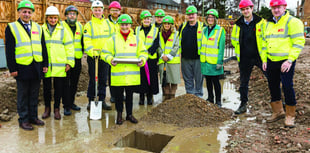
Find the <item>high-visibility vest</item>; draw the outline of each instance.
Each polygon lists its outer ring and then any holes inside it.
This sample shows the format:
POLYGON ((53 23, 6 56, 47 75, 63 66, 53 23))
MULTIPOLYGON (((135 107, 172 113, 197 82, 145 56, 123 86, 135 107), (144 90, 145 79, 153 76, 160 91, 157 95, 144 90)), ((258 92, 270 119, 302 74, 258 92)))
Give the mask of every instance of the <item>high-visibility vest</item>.
POLYGON ((93 57, 93 49, 97 49, 101 50, 109 37, 113 34, 112 33, 111 27, 108 20, 105 20, 104 17, 101 19, 92 16, 92 18, 84 27, 84 49, 88 56, 93 57))
MULTIPOLYGON (((178 38, 178 33, 177 31, 172 33, 171 34, 168 39, 166 43, 165 44, 164 39, 162 35, 162 32, 160 32, 160 39, 159 37, 160 41, 160 48, 163 52, 161 53, 166 55, 169 54, 171 55, 175 53, 172 53, 172 50, 174 46, 176 41, 178 41, 177 38, 178 40, 177 36, 178 38)), ((172 60, 167 61, 167 63, 172 64, 176 64, 180 63, 180 53, 179 49, 178 49, 175 54, 175 55, 172 60)), ((158 64, 160 64, 164 63, 163 59, 160 58, 158 62, 158 64)))
POLYGON ((62 26, 60 21, 56 26, 52 34, 53 35, 51 35, 46 23, 45 22, 42 26, 44 33, 45 40, 48 54, 48 62, 49 60, 48 72, 44 74, 46 78, 51 77, 66 77, 66 71, 65 73, 66 64, 68 64, 73 68, 75 63, 74 52, 74 47, 72 39, 69 32, 62 26))
POLYGON ((74 35, 73 32, 70 27, 67 23, 63 21, 63 25, 68 32, 70 33, 73 40, 75 53, 75 58, 77 59, 81 59, 83 55, 82 48, 82 41, 81 43, 82 39, 83 31, 83 27, 81 23, 77 21, 76 24, 76 30, 74 35))
POLYGON ((15 39, 15 45, 16 43, 15 49, 15 53, 16 63, 22 65, 28 65, 32 63, 33 59, 37 62, 41 62, 43 61, 42 54, 41 37, 42 39, 42 30, 40 26, 36 23, 32 21, 31 24, 31 39, 28 34, 21 24, 17 21, 15 22, 9 23, 9 26, 12 33, 15 39))
MULTIPOLYGON (((231 35, 231 42, 232 44, 235 48, 235 53, 238 61, 240 62, 240 45, 239 41, 240 33, 240 28, 239 26, 235 24, 233 27, 233 29, 231 35)), ((256 40, 259 53, 260 55, 262 52, 262 44, 263 36, 265 21, 264 19, 260 19, 262 20, 258 23, 257 23, 255 28, 256 30, 256 40)))
MULTIPOLYGON (((198 22, 197 35, 197 41, 198 55, 200 55, 201 45, 202 37, 203 23, 199 21, 196 22, 198 22)), ((181 47, 182 44, 181 43, 182 38, 182 34, 184 29, 188 23, 189 22, 184 22, 181 29, 179 39, 180 40, 179 43, 181 47)), ((182 48, 180 47, 180 53, 182 48)))
MULTIPOLYGON (((151 29, 147 35, 148 36, 145 36, 144 31, 139 31, 141 30, 141 26, 136 27, 135 31, 137 38, 138 39, 139 39, 144 42, 144 44, 146 48, 147 49, 148 49, 152 46, 154 41, 157 37, 158 32, 158 28, 155 28, 157 27, 151 25, 151 29)), ((149 59, 157 59, 157 53, 152 54, 154 55, 149 54, 149 59)))
POLYGON ((111 21, 108 19, 106 19, 108 22, 111 28, 111 34, 114 35, 115 35, 115 33, 120 31, 120 27, 118 23, 117 22, 115 23, 111 21))
POLYGON ((224 28, 220 27, 218 28, 214 28, 214 34, 208 38, 205 36, 203 36, 202 41, 202 48, 200 54, 200 62, 204 63, 206 62, 210 64, 217 64, 219 51, 219 47, 220 37, 222 33, 223 29, 224 28))
POLYGON ((283 16, 282 16, 278 23, 271 22, 267 22, 266 27, 266 29, 264 33, 264 37, 265 41, 264 42, 262 60, 263 62, 267 62, 267 57, 272 61, 279 61, 289 59, 287 60, 295 61, 298 57, 305 44, 305 40, 303 32, 304 32, 304 26, 302 22, 298 19, 290 15, 289 16, 289 12, 285 12, 287 13, 283 16))
POLYGON ((115 66, 111 65, 111 60, 114 58, 137 58, 142 60, 145 65, 145 63, 148 57, 148 53, 142 41, 138 41, 132 31, 130 31, 130 33, 127 38, 126 42, 120 32, 118 32, 110 38, 108 40, 109 43, 105 43, 104 47, 102 50, 101 55, 101 59, 110 64, 111 66, 111 86, 127 86, 140 85, 141 82, 140 77, 140 67, 135 64, 125 64, 119 63, 115 66))

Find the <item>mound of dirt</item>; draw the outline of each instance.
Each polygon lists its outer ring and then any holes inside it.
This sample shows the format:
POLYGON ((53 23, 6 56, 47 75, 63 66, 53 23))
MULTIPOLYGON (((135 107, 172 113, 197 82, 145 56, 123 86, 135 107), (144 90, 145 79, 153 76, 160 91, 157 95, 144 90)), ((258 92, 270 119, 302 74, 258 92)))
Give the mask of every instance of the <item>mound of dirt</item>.
POLYGON ((200 127, 214 125, 221 122, 231 119, 233 114, 232 110, 225 109, 223 108, 219 108, 215 105, 200 98, 190 94, 186 94, 166 101, 160 104, 155 108, 154 108, 144 116, 141 119, 142 121, 153 122, 155 121, 160 122, 167 124, 174 124, 181 127, 200 127))

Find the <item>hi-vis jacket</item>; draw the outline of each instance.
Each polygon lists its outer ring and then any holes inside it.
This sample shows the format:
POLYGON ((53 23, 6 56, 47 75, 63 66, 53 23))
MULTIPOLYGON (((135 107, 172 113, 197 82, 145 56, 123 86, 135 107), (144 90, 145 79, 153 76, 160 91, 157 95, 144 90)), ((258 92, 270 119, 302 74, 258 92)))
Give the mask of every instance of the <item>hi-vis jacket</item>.
POLYGON ((272 61, 277 61, 288 60, 295 61, 298 57, 305 44, 305 40, 303 32, 304 32, 304 26, 302 22, 298 19, 290 15, 287 11, 286 14, 280 18, 280 20, 276 23, 272 19, 268 20, 267 24, 266 25, 266 29, 264 33, 263 50, 262 55, 261 53, 262 62, 266 63, 267 62, 267 58, 271 60, 272 61))
POLYGON ((75 63, 74 54, 74 48, 72 39, 69 32, 62 26, 62 22, 61 22, 56 25, 56 26, 52 34, 53 35, 51 35, 46 23, 45 22, 42 26, 44 33, 46 43, 46 47, 48 52, 48 58, 49 62, 48 71, 45 75, 46 79, 48 77, 66 77, 66 71, 65 73, 66 64, 71 65, 69 66, 73 68, 75 63))
MULTIPOLYGON (((198 21, 196 22, 198 22, 197 35, 197 43, 198 51, 198 55, 200 55, 201 45, 202 38, 202 34, 203 26, 204 26, 202 22, 198 21)), ((182 45, 181 42, 182 38, 182 34, 184 29, 186 26, 188 22, 184 22, 182 25, 182 27, 180 31, 179 42, 180 46, 182 45)), ((179 48, 180 50, 181 53, 181 47, 179 48)))
MULTIPOLYGON (((154 41, 157 37, 159 29, 154 26, 151 27, 151 29, 147 35, 146 37, 143 30, 140 31, 141 27, 142 26, 137 26, 135 30, 135 34, 136 34, 138 40, 143 42, 146 48, 147 49, 148 49, 152 46, 154 41), (139 39, 138 37, 139 35, 139 39)), ((148 57, 150 59, 156 59, 157 57, 157 53, 152 54, 154 55, 149 54, 148 57)))
POLYGON ((102 50, 103 46, 106 42, 108 38, 112 35, 112 31, 108 20, 104 19, 104 16, 100 19, 93 16, 92 15, 92 20, 85 24, 84 29, 84 48, 85 52, 88 56, 93 57, 93 49, 97 49, 102 50))
MULTIPOLYGON (((233 29, 231 35, 231 42, 232 44, 235 48, 235 53, 238 61, 240 62, 240 45, 241 41, 245 41, 246 44, 246 40, 241 40, 240 30, 240 26, 239 26, 236 24, 233 27, 233 29)), ((263 37, 264 27, 266 23, 265 19, 264 19, 260 17, 255 14, 253 14, 254 18, 260 18, 260 21, 256 24, 255 28, 256 32, 256 40, 258 49, 260 56, 262 53, 262 45, 263 37)), ((240 20, 244 18, 239 18, 236 22, 237 23, 240 20)))
POLYGON ((77 21, 76 24, 76 30, 74 35, 70 27, 67 23, 63 21, 62 23, 65 29, 70 33, 73 40, 74 47, 75 53, 75 58, 77 59, 81 59, 83 55, 82 48, 82 42, 80 41, 84 41, 82 39, 83 31, 83 27, 81 23, 77 21))
POLYGON ((31 40, 29 37, 27 33, 24 29, 22 25, 17 21, 8 24, 15 39, 16 46, 15 47, 15 53, 16 63, 19 64, 23 65, 27 65, 31 64, 34 60, 37 62, 41 62, 43 61, 42 52, 41 40, 42 36, 42 30, 40 26, 36 23, 35 22, 31 22, 31 40))
MULTIPOLYGON (((172 64, 176 64, 180 63, 180 59, 179 42, 178 33, 177 31, 173 31, 165 44, 164 39, 162 35, 162 32, 160 32, 159 36, 160 36, 159 40, 160 44, 160 46, 157 51, 159 56, 162 57, 162 55, 166 55, 170 54, 173 58, 166 63, 172 64)), ((164 63, 164 60, 161 58, 159 58, 158 65, 164 63)))
POLYGON ((115 58, 137 58, 142 60, 144 65, 148 57, 148 53, 142 41, 138 41, 137 37, 133 34, 133 30, 130 30, 130 33, 127 38, 126 42, 120 32, 118 32, 110 38, 108 40, 109 43, 105 43, 101 53, 101 57, 105 62, 111 65, 111 76, 111 86, 129 86, 140 85, 141 82, 140 77, 140 67, 135 64, 125 64, 119 63, 115 66, 112 66, 111 64, 111 60, 115 58))
POLYGON ((108 20, 109 24, 110 24, 111 30, 112 35, 115 35, 116 32, 120 31, 120 27, 118 23, 117 24, 117 20, 115 21, 111 20, 112 16, 110 14, 106 20, 108 20))

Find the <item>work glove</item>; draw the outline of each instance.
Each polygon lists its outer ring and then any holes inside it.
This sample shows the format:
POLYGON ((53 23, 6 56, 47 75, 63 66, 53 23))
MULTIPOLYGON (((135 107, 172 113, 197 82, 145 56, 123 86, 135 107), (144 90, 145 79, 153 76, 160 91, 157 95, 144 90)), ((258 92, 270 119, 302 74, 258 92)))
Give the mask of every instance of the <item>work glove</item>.
POLYGON ((216 70, 217 70, 221 69, 223 65, 219 64, 216 64, 216 70))

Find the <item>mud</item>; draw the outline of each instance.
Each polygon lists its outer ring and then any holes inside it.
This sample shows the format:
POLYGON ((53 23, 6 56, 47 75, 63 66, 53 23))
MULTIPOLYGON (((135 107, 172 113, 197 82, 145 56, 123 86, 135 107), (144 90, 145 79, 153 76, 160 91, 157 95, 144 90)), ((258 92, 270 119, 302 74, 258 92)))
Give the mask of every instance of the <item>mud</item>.
POLYGON ((161 122, 167 124, 172 124, 176 125, 180 127, 200 127, 212 125, 213 126, 219 123, 223 122, 232 118, 233 111, 229 109, 223 108, 221 109, 216 105, 206 101, 203 99, 193 95, 189 94, 185 94, 180 96, 173 99, 168 100, 160 104, 155 108, 154 108, 144 116, 143 116, 141 120, 153 123, 154 121, 161 122))

